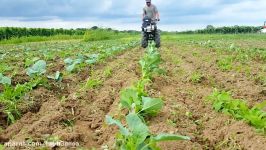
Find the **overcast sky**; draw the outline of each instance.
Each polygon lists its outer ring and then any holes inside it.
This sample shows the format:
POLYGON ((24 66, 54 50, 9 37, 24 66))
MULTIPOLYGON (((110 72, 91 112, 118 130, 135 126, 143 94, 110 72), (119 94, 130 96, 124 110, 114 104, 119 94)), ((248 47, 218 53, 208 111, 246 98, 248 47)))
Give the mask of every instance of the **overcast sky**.
MULTIPOLYGON (((126 29, 134 29, 139 30, 141 23, 141 19, 142 9, 145 4, 145 0, 0 0, 0 26, 38 27, 57 28, 83 28, 90 27, 95 25, 105 27, 110 27, 123 30, 126 29)), ((261 26, 266 19, 266 0, 152 0, 152 3, 156 5, 161 15, 161 22, 159 23, 159 27, 164 30, 184 30, 202 28, 210 24, 217 26, 244 25, 250 25, 261 26)))

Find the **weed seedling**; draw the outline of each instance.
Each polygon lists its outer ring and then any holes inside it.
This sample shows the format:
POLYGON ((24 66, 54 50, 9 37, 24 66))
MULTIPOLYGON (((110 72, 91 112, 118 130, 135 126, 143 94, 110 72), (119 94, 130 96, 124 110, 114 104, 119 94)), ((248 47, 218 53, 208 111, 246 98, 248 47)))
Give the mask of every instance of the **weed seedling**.
POLYGON ((191 75, 190 80, 191 82, 196 83, 200 83, 202 80, 204 76, 200 73, 199 72, 195 72, 191 75))
POLYGON ((103 81, 99 79, 88 79, 86 83, 85 87, 89 89, 94 89, 102 85, 103 83, 103 81))

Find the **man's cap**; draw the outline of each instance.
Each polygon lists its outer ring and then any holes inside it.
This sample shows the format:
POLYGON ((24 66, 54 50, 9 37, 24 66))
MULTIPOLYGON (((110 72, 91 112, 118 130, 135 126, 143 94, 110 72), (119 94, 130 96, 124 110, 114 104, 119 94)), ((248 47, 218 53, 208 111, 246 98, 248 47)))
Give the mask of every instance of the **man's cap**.
POLYGON ((148 2, 151 2, 151 0, 146 0, 146 4, 148 2))

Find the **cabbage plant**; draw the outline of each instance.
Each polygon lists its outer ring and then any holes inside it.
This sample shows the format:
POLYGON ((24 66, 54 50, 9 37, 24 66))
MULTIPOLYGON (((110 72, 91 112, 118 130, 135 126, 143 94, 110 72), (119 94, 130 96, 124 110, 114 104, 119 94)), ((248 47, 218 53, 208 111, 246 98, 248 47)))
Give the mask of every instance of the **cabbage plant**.
POLYGON ((4 74, 0 73, 0 83, 5 85, 8 84, 6 85, 11 85, 11 78, 8 77, 3 75, 4 74))
POLYGON ((46 71, 46 62, 43 60, 38 60, 35 64, 27 69, 27 75, 30 75, 28 76, 33 77, 35 75, 41 75, 45 73, 46 71))
POLYGON ((122 123, 118 120, 113 119, 111 116, 106 116, 106 121, 108 125, 115 125, 119 127, 119 133, 117 134, 116 141, 116 146, 115 144, 116 149, 123 150, 157 150, 161 149, 155 145, 159 142, 163 141, 180 140, 190 140, 190 137, 180 135, 163 133, 156 135, 151 134, 146 124, 142 122, 138 115, 134 113, 131 113, 126 116, 126 119, 127 127, 122 125, 122 123))

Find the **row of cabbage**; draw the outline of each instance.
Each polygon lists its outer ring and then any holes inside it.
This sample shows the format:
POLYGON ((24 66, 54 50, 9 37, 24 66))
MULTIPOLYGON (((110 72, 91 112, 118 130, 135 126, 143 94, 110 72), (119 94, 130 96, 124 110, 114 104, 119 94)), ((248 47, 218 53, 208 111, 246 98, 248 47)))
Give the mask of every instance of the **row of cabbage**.
POLYGON ((29 66, 26 70, 26 74, 30 77, 30 81, 20 84, 12 85, 11 77, 6 76, 0 73, 0 83, 3 88, 0 94, 0 98, 1 110, 6 116, 8 125, 13 123, 22 116, 19 106, 23 101, 23 97, 28 93, 39 86, 43 86, 49 89, 50 85, 49 86, 49 81, 54 80, 59 83, 63 80, 63 76, 73 72, 77 69, 82 69, 82 67, 87 67, 93 65, 102 61, 107 58, 116 54, 123 51, 136 46, 139 43, 135 41, 128 43, 109 47, 109 48, 98 50, 97 53, 91 54, 77 54, 72 57, 69 57, 64 60, 66 70, 61 71, 59 70, 53 73, 47 73, 47 67, 50 65, 44 60, 38 60, 40 59, 35 60, 34 64, 29 66))
POLYGON ((146 51, 145 55, 139 62, 141 69, 142 76, 133 86, 125 89, 121 91, 120 98, 120 106, 123 110, 127 110, 125 115, 126 125, 121 124, 122 120, 117 120, 108 115, 106 116, 106 120, 107 124, 111 125, 115 125, 119 127, 119 132, 116 137, 116 142, 113 146, 114 149, 127 150, 156 150, 161 149, 157 146, 157 142, 173 140, 190 140, 189 136, 185 136, 173 134, 163 133, 155 135, 150 132, 148 127, 146 121, 149 117, 153 117, 159 113, 163 106, 163 100, 160 98, 153 98, 148 95, 147 88, 149 84, 153 84, 152 83, 153 74, 165 72, 159 68, 160 63, 162 62, 160 54, 153 44, 150 44, 146 51))
POLYGON ((56 66, 56 62, 60 61, 65 58, 71 58, 75 55, 83 55, 87 56, 91 54, 98 53, 101 51, 107 50, 111 48, 116 49, 118 48, 123 49, 123 46, 127 47, 127 44, 131 42, 126 39, 121 39, 119 40, 98 41, 90 42, 71 41, 53 42, 26 43, 15 45, 0 45, 0 73, 7 75, 11 77, 12 74, 16 74, 16 72, 23 72, 23 68, 24 70, 39 60, 45 60, 51 66, 56 66))

